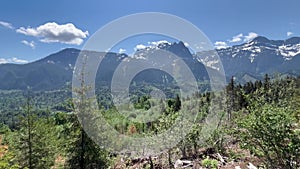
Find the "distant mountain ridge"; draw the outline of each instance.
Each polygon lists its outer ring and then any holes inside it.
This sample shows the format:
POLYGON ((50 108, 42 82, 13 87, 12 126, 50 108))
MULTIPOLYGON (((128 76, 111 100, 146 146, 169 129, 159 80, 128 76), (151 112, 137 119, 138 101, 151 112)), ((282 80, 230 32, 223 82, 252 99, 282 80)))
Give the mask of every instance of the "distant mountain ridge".
POLYGON ((299 75, 300 69, 300 37, 295 37, 285 40, 270 40, 264 37, 260 36, 251 41, 243 44, 224 49, 217 50, 220 57, 223 65, 225 69, 226 74, 230 76, 242 73, 242 72, 247 73, 258 76, 268 73, 269 74, 279 73, 283 74, 287 73, 299 75))
MULTIPOLYGON (((258 79, 266 73, 271 74, 277 73, 300 76, 300 37, 295 37, 285 40, 270 40, 265 37, 259 36, 251 41, 243 44, 230 47, 223 49, 216 50, 221 60, 227 77, 235 76, 242 82, 258 79)), ((75 63, 80 51, 79 49, 68 48, 31 63, 21 65, 15 64, 0 64, 0 89, 4 90, 17 89, 21 90, 26 89, 29 85, 34 90, 47 90, 60 89, 70 84, 75 63)), ((157 49, 163 49, 173 53, 180 57, 191 69, 198 81, 207 80, 209 79, 206 69, 215 69, 214 65, 219 61, 212 57, 206 57, 211 55, 205 52, 197 54, 202 56, 199 58, 190 53, 189 49, 185 46, 183 42, 175 43, 161 43, 156 46, 157 49)), ((101 68, 102 75, 97 76, 97 82, 109 82, 115 69, 122 60, 129 57, 127 54, 109 53, 105 58, 99 67, 101 68)), ((163 73, 152 70, 146 72, 142 75, 149 83, 153 82, 158 83, 162 82, 163 73)), ((136 53, 136 59, 142 58, 146 51, 141 50, 136 53)), ((93 52, 85 51, 88 54, 93 52)))
MULTIPOLYGON (((73 48, 67 48, 37 61, 26 64, 0 64, 0 89, 5 90, 17 89, 18 90, 23 90, 29 87, 35 90, 49 90, 60 89, 70 84, 76 60, 81 51, 73 48)), ((195 76, 199 80, 208 79, 208 77, 205 66, 201 63, 194 60, 192 55, 182 42, 170 44, 159 44, 158 48, 160 48, 176 54, 176 55, 181 57, 193 71, 195 76)), ((122 60, 129 57, 127 56, 129 55, 109 52, 106 55, 99 66, 98 72, 96 79, 96 83, 99 83, 109 85, 115 70, 122 60)), ((148 70, 143 72, 142 76, 137 76, 136 81, 144 81, 148 83, 162 83, 166 78, 172 81, 172 77, 164 72, 155 70, 148 70)), ((96 55, 101 53, 90 51, 82 51, 88 55, 96 55)), ((139 51, 136 55, 143 55, 147 51, 139 51)), ((140 59, 139 56, 134 56, 130 59, 140 59)), ((157 49, 151 49, 150 52, 157 49)))

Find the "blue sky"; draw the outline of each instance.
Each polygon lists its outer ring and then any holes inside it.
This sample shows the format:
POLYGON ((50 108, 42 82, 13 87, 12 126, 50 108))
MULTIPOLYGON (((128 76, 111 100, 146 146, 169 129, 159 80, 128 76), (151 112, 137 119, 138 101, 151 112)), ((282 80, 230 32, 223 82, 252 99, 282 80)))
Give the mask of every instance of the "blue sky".
MULTIPOLYGON (((0 5, 0 63, 12 62, 17 63, 23 63, 36 60, 65 48, 71 47, 81 49, 90 36, 103 26, 113 20, 126 15, 143 12, 161 12, 176 15, 189 21, 195 25, 206 34, 209 39, 219 48, 233 45, 241 43, 259 35, 265 36, 271 39, 286 39, 293 36, 300 36, 300 14, 299 10, 300 0, 272 0, 268 1, 258 0, 245 1, 241 0, 208 0, 204 1, 200 0, 133 0, 93 0, 89 1, 85 0, 52 0, 47 1, 25 0, 1 0, 0 5), (68 38, 63 33, 54 38, 50 33, 53 28, 57 31, 65 30, 69 31, 68 38)), ((163 38, 153 37, 147 41, 158 40, 163 40, 163 38)))

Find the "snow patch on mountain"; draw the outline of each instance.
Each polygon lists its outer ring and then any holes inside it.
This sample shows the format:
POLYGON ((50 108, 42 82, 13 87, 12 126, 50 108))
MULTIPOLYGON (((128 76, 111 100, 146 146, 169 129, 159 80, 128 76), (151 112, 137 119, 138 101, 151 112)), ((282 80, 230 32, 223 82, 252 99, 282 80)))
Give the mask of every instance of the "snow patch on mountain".
POLYGON ((217 53, 216 53, 212 51, 210 53, 209 51, 206 55, 204 54, 199 54, 193 57, 195 58, 200 62, 206 66, 219 71, 220 69, 220 59, 218 57, 217 53))
POLYGON ((282 56, 284 56, 286 60, 288 60, 293 59, 291 58, 299 54, 300 54, 300 44, 295 44, 293 45, 289 44, 287 45, 283 45, 278 47, 278 50, 282 56))
POLYGON ((248 43, 246 43, 243 45, 237 48, 240 49, 236 52, 239 52, 239 50, 246 51, 248 51, 252 53, 258 53, 262 52, 261 48, 257 43, 256 41, 252 41, 248 43))
POLYGON ((263 56, 267 53, 278 55, 282 56, 284 60, 290 60, 295 56, 300 54, 300 44, 294 37, 293 41, 289 40, 284 41, 280 40, 269 40, 266 38, 262 37, 258 37, 258 38, 251 41, 247 43, 241 45, 233 46, 230 48, 220 50, 216 50, 218 51, 220 55, 225 55, 230 56, 233 58, 238 57, 242 57, 247 56, 249 59, 252 64, 257 56, 258 57, 260 53, 264 53, 263 56))

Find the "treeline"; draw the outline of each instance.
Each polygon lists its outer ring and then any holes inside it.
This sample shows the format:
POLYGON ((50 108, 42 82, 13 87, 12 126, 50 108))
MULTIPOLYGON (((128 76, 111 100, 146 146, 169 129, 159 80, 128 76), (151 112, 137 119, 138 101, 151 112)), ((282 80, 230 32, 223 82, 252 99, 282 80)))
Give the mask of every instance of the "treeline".
MULTIPOLYGON (((240 155, 229 148, 231 144, 236 144, 261 159, 261 165, 268 168, 295 168, 300 167, 300 127, 300 94, 299 96, 300 78, 289 77, 272 80, 267 74, 263 81, 249 82, 243 85, 237 84, 233 77, 224 91, 200 93, 196 93, 193 97, 180 99, 180 94, 171 99, 156 100, 146 95, 135 98, 134 110, 123 115, 119 113, 117 107, 102 107, 100 111, 105 118, 119 133, 132 136, 156 135, 170 128, 181 112, 182 105, 187 102, 195 101, 199 103, 198 115, 192 128, 185 138, 179 142, 177 146, 158 156, 160 162, 156 163, 151 157, 147 158, 148 162, 143 164, 143 168, 172 168, 176 159, 199 158, 206 162, 211 160, 208 152, 220 154, 229 159, 234 159, 240 155), (210 110, 213 106, 217 106, 221 117, 217 128, 205 142, 201 142, 202 136, 201 131, 205 126, 204 119, 210 114, 210 110), (160 113, 157 120, 144 123, 134 120, 142 117, 152 119, 151 115, 142 113, 153 108, 160 113), (205 154, 200 149, 207 150, 205 154)), ((58 104, 62 112, 55 112, 45 109, 41 112, 35 105, 36 101, 27 97, 20 106, 22 111, 21 117, 13 128, 3 124, 1 128, 0 169, 19 168, 27 168, 32 169, 41 168, 60 168, 89 169, 114 167, 120 164, 124 168, 132 163, 133 159, 128 159, 106 151, 91 140, 84 130, 77 117, 85 116, 86 110, 77 112, 75 106, 71 100, 67 100, 58 104)), ((207 167, 212 168, 216 166, 211 163, 207 167)), ((78 105, 85 105, 84 102, 78 105)))
MULTIPOLYGON (((0 91, 0 122, 8 126, 12 129, 15 129, 20 120, 20 116, 24 116, 24 112, 23 107, 26 102, 26 98, 30 96, 28 96, 28 91, 10 90, 12 91, 0 91)), ((32 98, 31 105, 36 109, 35 111, 41 116, 45 116, 47 113, 47 111, 51 111, 51 112, 62 109, 64 108, 61 106, 66 99, 71 97, 71 92, 65 88, 61 90, 53 91, 35 91, 30 94, 32 98)))
MULTIPOLYGON (((300 168, 300 126, 299 128, 300 121, 300 78, 289 77, 283 78, 272 79, 266 74, 263 81, 249 82, 244 85, 236 84, 235 83, 233 78, 226 89, 227 97, 227 112, 229 116, 229 120, 220 131, 226 133, 224 136, 230 136, 231 141, 238 142, 241 148, 245 149, 260 159, 264 168, 300 168)), ((224 145, 219 146, 224 148, 224 145)), ((228 140, 230 144, 230 139, 228 140)))

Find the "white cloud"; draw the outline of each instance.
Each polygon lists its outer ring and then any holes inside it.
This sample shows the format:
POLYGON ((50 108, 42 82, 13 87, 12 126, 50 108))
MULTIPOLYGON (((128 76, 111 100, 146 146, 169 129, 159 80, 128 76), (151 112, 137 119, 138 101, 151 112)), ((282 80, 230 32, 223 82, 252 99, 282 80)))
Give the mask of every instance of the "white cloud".
POLYGON ((224 49, 228 47, 227 43, 222 41, 218 41, 214 43, 216 49, 224 49))
POLYGON ((0 58, 0 64, 3 64, 8 63, 8 60, 3 58, 0 58))
POLYGON ((139 44, 135 46, 137 47, 134 48, 135 51, 144 49, 149 47, 151 48, 159 46, 161 44, 170 44, 168 45, 172 44, 166 40, 159 40, 161 41, 157 41, 147 42, 148 45, 139 44))
POLYGON ((148 46, 146 46, 142 44, 140 44, 136 45, 136 47, 134 49, 135 51, 144 49, 148 46))
POLYGON ((189 44, 186 42, 184 42, 184 45, 187 47, 189 47, 189 44))
POLYGON ((21 43, 25 44, 27 46, 32 47, 30 48, 35 49, 35 42, 33 41, 30 42, 25 40, 22 40, 21 43))
POLYGON ((28 61, 27 60, 19 59, 14 57, 14 58, 11 59, 13 63, 20 63, 21 64, 28 63, 28 61))
POLYGON ((10 23, 2 21, 0 21, 0 26, 10 29, 14 29, 13 25, 10 23))
POLYGON ((54 22, 50 22, 43 25, 38 26, 37 28, 33 28, 29 27, 27 28, 21 27, 15 31, 19 33, 29 36, 33 36, 39 38, 41 42, 50 43, 58 42, 61 43, 67 44, 80 45, 83 41, 89 34, 88 31, 83 32, 83 31, 77 28, 71 23, 64 24, 60 25, 54 22))
MULTIPOLYGON (((170 45, 173 43, 166 41, 168 40, 159 40, 161 41, 157 41, 147 42, 147 45, 141 44, 136 45, 134 48, 135 51, 142 50, 148 48, 155 48, 162 44, 166 44, 170 45)), ((189 45, 188 43, 184 43, 184 44, 187 48, 189 45)))
POLYGON ((244 35, 243 33, 237 34, 239 35, 233 36, 230 40, 226 40, 231 43, 244 42, 248 42, 259 36, 257 33, 253 32, 249 32, 248 35, 244 35))
POLYGON ((165 44, 165 43, 170 45, 171 43, 165 40, 160 40, 162 41, 158 41, 148 42, 149 45, 158 46, 160 44, 165 44))
POLYGON ((243 36, 244 37, 242 33, 241 33, 237 35, 231 38, 233 39, 229 40, 229 42, 233 43, 242 41, 243 36))
POLYGON ((248 33, 248 35, 245 35, 244 38, 244 42, 247 42, 252 40, 257 37, 258 37, 258 34, 253 32, 249 32, 251 33, 248 33))
POLYGON ((23 64, 30 62, 29 61, 21 59, 19 59, 15 57, 11 58, 0 58, 0 64, 10 63, 23 64))
POLYGON ((120 54, 123 53, 127 52, 126 51, 126 49, 120 48, 119 51, 120 54))
POLYGON ((289 36, 293 35, 293 32, 287 32, 287 36, 289 36))

